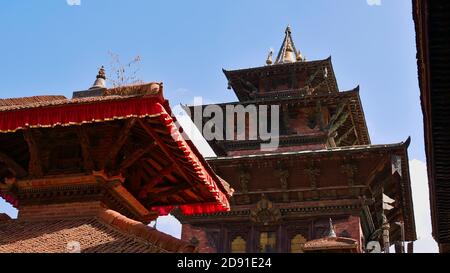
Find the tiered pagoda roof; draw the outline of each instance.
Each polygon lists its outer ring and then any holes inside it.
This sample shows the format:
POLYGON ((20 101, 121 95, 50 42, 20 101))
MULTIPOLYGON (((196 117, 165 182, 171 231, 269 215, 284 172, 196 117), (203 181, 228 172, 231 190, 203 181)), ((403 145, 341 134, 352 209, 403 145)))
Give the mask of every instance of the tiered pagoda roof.
MULTIPOLYGON (((339 109, 344 105, 344 112, 348 114, 347 118, 335 130, 338 136, 336 139, 336 147, 343 147, 357 145, 370 145, 371 143, 363 109, 359 94, 360 89, 358 87, 352 90, 339 92, 328 94, 312 94, 308 95, 294 91, 289 91, 285 93, 279 92, 275 92, 271 97, 254 99, 241 102, 235 102, 215 104, 220 107, 225 111, 228 104, 233 106, 240 105, 246 106, 251 105, 278 105, 289 109, 310 108, 314 108, 318 106, 322 108, 329 108, 332 116, 338 113, 339 109)), ((240 151, 247 150, 251 153, 258 153, 254 147, 259 147, 262 141, 258 140, 248 140, 240 141, 226 139, 220 141, 216 140, 207 141, 218 156, 223 156, 232 151, 240 151)), ((280 135, 280 146, 282 147, 302 144, 306 145, 323 144, 322 148, 326 147, 326 144, 329 137, 329 131, 323 130, 321 131, 307 134, 303 133, 284 135, 280 135)), ((192 117, 196 107, 206 108, 210 105, 204 105, 202 106, 184 106, 185 110, 190 113, 192 117)), ((203 124, 207 122, 208 118, 204 117, 203 124)))
POLYGON ((18 219, 1 219, 0 224, 0 252, 63 252, 68 240, 80 241, 83 252, 195 252, 195 247, 150 228, 146 224, 162 215, 167 215, 177 206, 184 214, 209 213, 230 210, 228 199, 234 192, 227 182, 216 175, 191 141, 184 140, 167 101, 163 96, 163 87, 161 83, 154 83, 106 89, 102 77, 97 77, 95 86, 87 91, 75 92, 73 100, 58 96, 44 96, 0 100, 0 196, 20 210, 18 219))
MULTIPOLYGON (((213 234, 217 224, 224 223, 220 232, 228 232, 246 239, 249 243, 248 251, 258 250, 255 240, 260 232, 279 228, 277 251, 289 251, 290 239, 303 240, 289 236, 300 235, 311 240, 304 250, 321 251, 329 247, 357 251, 362 248, 363 241, 382 241, 381 230, 385 218, 389 223, 404 222, 406 242, 417 240, 409 172, 408 148, 410 139, 398 144, 372 145, 370 138, 359 94, 359 87, 349 91, 339 91, 330 58, 317 61, 307 61, 294 46, 289 26, 279 53, 274 61, 270 52, 265 66, 224 72, 239 101, 217 105, 224 111, 232 106, 243 106, 245 115, 240 113, 241 118, 251 111, 249 106, 279 106, 279 125, 278 148, 268 151, 261 149, 261 144, 269 141, 249 139, 250 121, 245 118, 245 139, 241 141, 244 132, 239 132, 234 124, 235 139, 215 140, 207 141, 218 156, 206 159, 216 172, 227 180, 237 190, 231 201, 233 210, 209 215, 200 214, 187 216, 176 215, 182 222, 197 228, 201 227, 213 234), (341 217, 340 222, 349 222, 348 215, 357 217, 359 222, 350 223, 355 229, 351 235, 343 233, 342 239, 323 239, 321 223, 325 217, 341 217), (383 205, 384 195, 391 197, 395 201, 391 210, 385 210, 383 205), (266 209, 261 212, 259 204, 265 204, 266 209)), ((390 227, 390 243, 402 240, 401 228, 393 223, 390 227)), ((205 109, 208 105, 184 107, 195 122, 195 114, 205 109)), ((218 248, 226 251, 230 249, 225 237, 218 248)), ((202 125, 211 120, 206 116, 202 125)), ((228 127, 236 121, 222 124, 228 127)))

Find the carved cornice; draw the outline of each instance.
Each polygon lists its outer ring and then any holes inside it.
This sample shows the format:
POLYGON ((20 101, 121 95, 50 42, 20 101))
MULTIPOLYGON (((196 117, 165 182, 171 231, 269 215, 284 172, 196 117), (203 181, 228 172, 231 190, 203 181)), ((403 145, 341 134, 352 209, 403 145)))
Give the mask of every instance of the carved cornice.
POLYGON ((180 213, 175 213, 174 216, 183 223, 195 224, 198 223, 216 223, 226 221, 230 223, 234 221, 244 223, 252 222, 262 224, 271 222, 274 223, 279 223, 282 221, 287 221, 290 219, 300 219, 313 216, 322 216, 325 214, 359 214, 363 204, 360 199, 335 200, 323 201, 314 201, 285 204, 287 203, 271 203, 267 198, 262 200, 253 206, 241 207, 232 211, 212 214, 194 215, 187 216, 180 213), (260 215, 263 211, 268 213, 260 215), (266 215, 265 218, 258 217, 266 215), (271 221, 264 221, 264 219, 268 219, 271 221))
POLYGON ((91 175, 79 174, 81 175, 61 176, 45 177, 38 179, 12 181, 13 183, 1 188, 2 192, 6 192, 13 195, 19 201, 19 209, 24 206, 33 205, 40 205, 70 203, 76 202, 93 201, 101 201, 111 208, 140 221, 149 222, 158 216, 154 213, 149 211, 122 186, 123 181, 123 177, 108 177, 102 172, 98 172, 91 175))
MULTIPOLYGON (((326 143, 328 136, 325 134, 321 134, 319 135, 314 135, 310 136, 306 135, 286 136, 281 136, 279 140, 279 146, 282 147, 295 146, 309 144, 321 144, 326 143)), ((249 140, 239 141, 233 140, 231 141, 218 141, 210 142, 214 145, 218 145, 222 147, 227 151, 235 151, 253 149, 259 149, 261 145, 266 141, 258 140, 249 140)))

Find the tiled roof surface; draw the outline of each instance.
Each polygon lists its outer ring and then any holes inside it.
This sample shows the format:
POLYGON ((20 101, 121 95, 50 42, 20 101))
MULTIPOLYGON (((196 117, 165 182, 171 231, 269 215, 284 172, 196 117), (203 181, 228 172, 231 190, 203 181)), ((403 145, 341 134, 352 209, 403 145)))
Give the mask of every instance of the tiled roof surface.
POLYGON ((58 100, 63 100, 67 99, 63 96, 57 95, 53 96, 36 96, 30 97, 16 98, 12 98, 0 99, 0 107, 5 107, 23 105, 39 103, 41 103, 58 100))
POLYGON ((148 84, 144 84, 120 87, 109 89, 105 89, 102 96, 95 96, 83 97, 68 99, 64 96, 59 95, 47 96, 38 96, 18 98, 10 98, 0 99, 0 111, 10 111, 22 109, 26 109, 40 107, 56 106, 59 105, 74 104, 91 103, 105 101, 126 99, 132 97, 148 95, 158 95, 162 90, 162 85, 159 83, 150 83, 148 84), (157 85, 157 90, 155 89, 155 85, 157 85))
POLYGON ((78 242, 82 253, 145 253, 168 252, 193 252, 197 250, 194 247, 177 239, 156 230, 139 222, 130 219, 112 210, 105 210, 96 217, 90 218, 79 218, 52 220, 26 221, 20 220, 8 220, 0 221, 0 253, 60 253, 69 252, 71 246, 77 245, 72 242, 78 242))
POLYGON ((307 242, 304 246, 304 250, 314 250, 335 249, 348 249, 357 248, 358 244, 356 240, 348 238, 336 237, 325 237, 327 238, 323 238, 307 242))
MULTIPOLYGON (((0 111, 10 111, 23 109, 27 109, 41 107, 58 106, 62 105, 75 104, 92 103, 105 101, 120 100, 124 100, 135 96, 119 96, 116 95, 112 96, 108 96, 90 97, 82 98, 68 99, 64 97, 57 99, 50 100, 44 101, 30 101, 26 103, 19 104, 1 105, 0 103, 0 111)), ((4 100, 10 100, 9 98, 4 100)), ((23 99, 28 99, 27 97, 23 99)), ((10 99, 13 100, 15 99, 10 99)))

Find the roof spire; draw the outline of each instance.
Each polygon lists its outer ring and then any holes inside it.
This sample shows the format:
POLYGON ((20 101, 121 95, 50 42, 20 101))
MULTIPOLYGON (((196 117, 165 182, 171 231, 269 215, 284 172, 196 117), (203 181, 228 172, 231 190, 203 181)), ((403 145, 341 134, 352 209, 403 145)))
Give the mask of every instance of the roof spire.
POLYGON ((104 66, 103 66, 99 69, 98 76, 97 74, 96 79, 93 85, 90 89, 99 88, 106 88, 106 86, 105 82, 106 78, 104 66))
POLYGON ((329 232, 328 237, 332 238, 336 238, 337 236, 335 231, 334 228, 331 217, 329 220, 329 230, 330 228, 329 232))
POLYGON ((298 61, 303 61, 304 59, 300 51, 297 51, 294 44, 291 33, 291 28, 289 24, 286 28, 285 33, 285 37, 275 62, 275 64, 290 63, 298 61))
POLYGON ((270 49, 269 55, 268 56, 266 62, 267 65, 271 65, 273 62, 272 55, 273 57, 273 49, 270 49))

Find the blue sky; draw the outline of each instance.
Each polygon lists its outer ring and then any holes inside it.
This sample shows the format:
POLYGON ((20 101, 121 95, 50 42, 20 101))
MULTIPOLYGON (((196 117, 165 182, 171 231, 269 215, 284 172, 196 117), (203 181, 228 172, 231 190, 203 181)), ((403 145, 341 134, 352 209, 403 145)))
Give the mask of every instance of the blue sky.
MULTIPOLYGON (((417 74, 415 37, 410 0, 382 0, 380 6, 369 6, 366 0, 290 0, 278 1, 258 0, 222 1, 200 0, 184 1, 162 0, 81 0, 81 5, 71 6, 64 0, 33 1, 27 0, 3 1, 0 10, 0 73, 2 81, 0 88, 0 98, 50 94, 62 94, 70 97, 73 91, 87 89, 94 81, 98 68, 111 62, 107 51, 112 51, 120 55, 124 62, 139 54, 142 58, 139 75, 143 81, 163 81, 165 85, 165 94, 172 104, 192 102, 194 96, 201 96, 211 102, 236 101, 233 91, 227 90, 227 81, 220 70, 259 66, 263 65, 270 47, 277 51, 281 44, 285 27, 290 23, 296 45, 309 60, 326 58, 331 55, 340 90, 347 90, 361 85, 361 96, 372 142, 378 144, 404 141, 411 135, 410 158, 425 162, 422 121, 417 74)), ((423 203, 415 206, 426 205, 428 196, 424 196, 423 203)))

